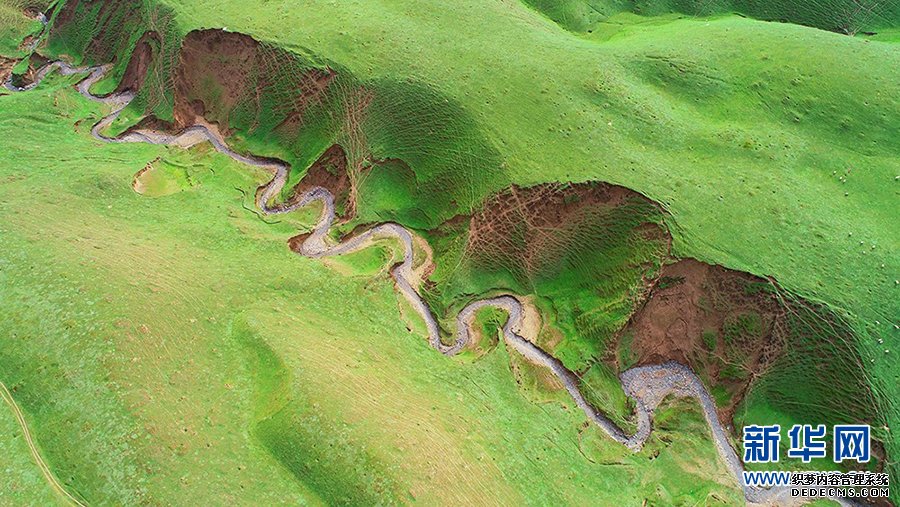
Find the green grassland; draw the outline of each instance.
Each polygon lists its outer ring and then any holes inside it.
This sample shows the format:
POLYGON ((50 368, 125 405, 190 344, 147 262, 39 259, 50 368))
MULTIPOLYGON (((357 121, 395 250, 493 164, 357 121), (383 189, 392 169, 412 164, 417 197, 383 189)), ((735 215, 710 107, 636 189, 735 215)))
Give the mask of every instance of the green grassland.
POLYGON ((793 23, 841 33, 854 34, 861 31, 871 31, 894 28, 900 15, 900 6, 895 2, 872 0, 855 1, 839 0, 816 0, 801 2, 786 0, 772 0, 764 2, 748 0, 523 0, 529 5, 569 30, 584 33, 601 33, 633 15, 652 17, 679 15, 706 16, 735 13, 759 20, 793 23))
MULTIPOLYGON (((440 182, 436 199, 399 195, 423 222, 409 225, 423 227, 469 210, 485 196, 511 182, 525 186, 550 181, 605 180, 635 189, 661 203, 670 214, 675 253, 776 279, 785 288, 811 300, 823 302, 850 321, 856 332, 867 379, 878 393, 889 425, 898 424, 898 355, 879 342, 896 340, 897 299, 897 231, 890 204, 897 196, 900 108, 900 55, 894 45, 788 24, 768 23, 733 16, 699 19, 666 17, 654 23, 638 23, 604 43, 579 38, 516 2, 488 2, 471 0, 417 10, 415 3, 310 3, 303 11, 304 23, 294 23, 286 4, 267 1, 251 16, 234 11, 227 1, 202 5, 168 0, 179 30, 221 25, 289 50, 314 63, 326 62, 373 89, 380 103, 366 125, 375 157, 407 160, 426 196, 429 183, 440 182)), ((881 429, 890 449, 896 449, 897 440, 881 429)))
MULTIPOLYGON (((311 211, 268 225, 243 207, 240 189, 250 190, 264 178, 203 147, 188 151, 141 145, 104 145, 87 136, 87 128, 99 112, 67 86, 73 79, 52 78, 35 92, 2 97, 3 161, 0 165, 0 210, 4 248, 0 258, 3 344, 0 371, 29 418, 46 460, 70 491, 93 504, 178 503, 189 496, 210 503, 303 503, 479 502, 487 490, 496 501, 537 503, 638 501, 735 503, 741 494, 720 469, 699 411, 691 404, 663 409, 663 421, 645 451, 634 456, 591 428, 581 428, 581 413, 562 404, 533 404, 519 393, 503 346, 474 362, 448 360, 431 350, 421 337, 421 323, 408 307, 398 320, 397 299, 388 276, 351 276, 288 252, 283 241, 314 218, 311 211), (197 185, 157 199, 140 196, 131 189, 132 175, 156 158, 193 169, 197 185)), ((11 503, 30 503, 40 498, 23 489, 11 491, 11 503)), ((27 474, 28 454, 18 449, 16 473, 27 474)))
MULTIPOLYGON (((478 209, 487 196, 510 185, 603 180, 633 188, 662 204, 669 216, 644 212, 643 220, 667 222, 676 253, 773 278, 790 292, 823 304, 852 330, 849 345, 866 367, 861 382, 875 389, 887 424, 898 424, 898 351, 884 352, 897 338, 897 228, 893 210, 900 171, 900 56, 894 44, 720 14, 731 12, 828 28, 822 9, 768 17, 722 1, 702 13, 677 4, 605 4, 603 16, 573 20, 511 1, 464 0, 424 7, 417 2, 261 2, 245 3, 166 0, 126 11, 81 1, 82 23, 61 24, 44 51, 94 63, 117 61, 116 71, 94 91, 114 90, 134 43, 148 27, 161 32, 160 63, 117 129, 148 111, 172 119, 170 73, 181 38, 196 28, 225 27, 265 42, 264 64, 258 75, 276 76, 256 107, 243 100, 228 108, 215 81, 191 91, 236 132, 231 141, 242 149, 283 158, 295 165, 294 182, 327 146, 362 141, 375 163, 362 183, 356 224, 394 220, 423 231, 436 251, 438 289, 427 298, 447 318, 468 299, 498 287, 543 296, 537 303, 565 336, 558 354, 579 370, 604 353, 606 339, 627 319, 631 306, 621 302, 642 274, 632 267, 657 262, 658 250, 622 242, 575 254, 566 268, 529 281, 503 269, 462 263, 453 234, 440 236, 445 219, 478 209), (303 129, 285 133, 277 105, 290 91, 294 70, 327 67, 337 71, 336 91, 306 111, 303 129), (358 135, 348 139, 345 118, 362 88, 372 95, 358 135), (609 271, 619 277, 596 294, 565 292, 575 281, 590 286, 609 271), (605 307, 604 321, 578 327, 578 307, 605 307)), ((323 263, 290 255, 282 241, 311 222, 312 210, 267 226, 245 209, 242 194, 264 178, 202 148, 188 152, 157 147, 102 145, 88 138, 86 116, 99 114, 57 79, 31 94, 2 97, 3 160, 0 166, 4 242, 1 302, 12 317, 0 324, 13 343, 0 352, 1 380, 14 386, 59 479, 85 498, 101 503, 174 502, 185 494, 217 501, 340 503, 471 501, 488 489, 505 503, 579 503, 649 499, 654 503, 735 502, 740 494, 718 468, 698 410, 685 403, 662 407, 649 449, 633 457, 589 427, 558 393, 545 393, 533 378, 511 377, 505 351, 485 342, 480 361, 449 361, 425 347, 421 323, 407 307, 398 322, 397 301, 383 267, 390 248, 323 263), (155 159, 170 178, 153 184, 167 194, 150 200, 130 190, 133 174, 155 159)), ((770 401, 798 378, 817 378, 808 364, 788 364, 752 393, 739 418, 750 422, 791 421, 811 414, 799 394, 828 398, 820 378, 780 407, 770 401)), ((594 363, 584 377, 591 399, 625 425, 629 408, 604 363, 594 363)), ((834 377, 861 374, 853 353, 835 363, 834 377)), ((898 24, 887 9, 862 27, 880 31, 898 24)), ((892 456, 899 452, 897 438, 878 428, 892 456)), ((816 343, 799 342, 799 353, 811 358, 816 343)), ((559 3, 576 11, 585 4, 559 3)))
POLYGON ((19 48, 20 43, 26 35, 39 33, 42 25, 37 21, 28 18, 22 14, 26 8, 43 8, 47 3, 39 0, 4 0, 0 5, 0 55, 8 57, 21 57, 25 55, 19 48))
POLYGON ((0 453, 4 458, 3 467, 0 472, 0 503, 7 505, 30 503, 38 505, 53 505, 57 503, 58 499, 34 462, 20 426, 9 407, 4 403, 0 412, 0 443, 0 453))

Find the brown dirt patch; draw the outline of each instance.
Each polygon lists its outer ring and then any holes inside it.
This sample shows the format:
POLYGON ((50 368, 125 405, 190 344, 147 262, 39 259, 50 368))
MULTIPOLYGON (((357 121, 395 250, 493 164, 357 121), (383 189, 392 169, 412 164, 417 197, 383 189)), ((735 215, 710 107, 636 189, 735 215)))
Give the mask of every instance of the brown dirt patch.
POLYGON ((5 58, 0 55, 0 83, 4 83, 9 77, 12 72, 12 70, 16 63, 16 60, 12 59, 5 58))
POLYGON ((640 195, 623 187, 600 183, 567 185, 547 184, 524 188, 513 185, 507 190, 499 193, 488 200, 482 211, 473 216, 471 224, 475 224, 479 228, 491 229, 495 225, 491 217, 503 217, 513 215, 524 220, 535 228, 557 225, 563 222, 579 209, 596 204, 615 206, 622 203, 629 195, 640 195))
POLYGON ((18 47, 19 50, 23 51, 28 50, 31 46, 31 44, 35 41, 35 37, 32 35, 28 35, 21 41, 18 47))
POLYGON ((172 122, 162 120, 152 115, 150 115, 143 118, 137 123, 128 129, 127 132, 139 130, 151 130, 163 132, 177 132, 177 130, 172 122))
MULTIPOLYGON (((29 58, 29 64, 28 68, 24 74, 18 76, 14 76, 13 83, 15 86, 24 87, 34 83, 38 71, 50 61, 48 59, 34 52, 29 58)), ((1 59, 6 61, 0 61, 0 77, 3 77, 0 83, 4 82, 10 75, 13 67, 18 63, 18 60, 1 59), (3 68, 6 64, 10 67, 4 72, 3 68)))
MULTIPOLYGON (((61 8, 55 19, 54 24, 55 27, 60 27, 64 28, 70 25, 73 20, 78 9, 77 8, 81 0, 68 0, 62 3, 61 8)), ((58 2, 52 9, 57 9, 60 5, 58 2)), ((48 16, 49 18, 52 14, 52 10, 48 16)))
POLYGON ((336 212, 339 220, 343 222, 351 218, 348 203, 350 188, 350 182, 347 170, 347 158, 343 148, 336 144, 330 147, 308 168, 307 172, 299 182, 292 188, 291 200, 296 200, 305 192, 314 187, 320 187, 328 189, 335 197, 336 212))
MULTIPOLYGON (((247 93, 249 77, 255 72, 253 67, 258 64, 257 43, 249 36, 218 30, 201 30, 188 33, 184 40, 176 72, 175 95, 175 119, 178 126, 182 128, 195 124, 197 116, 205 115, 206 109, 202 99, 212 102, 200 87, 204 81, 216 84, 216 90, 205 90, 218 92, 218 109, 225 113, 233 109, 247 93)), ((206 117, 208 121, 215 122, 223 120, 224 125, 228 125, 227 118, 206 117)))
POLYGON ((753 377, 764 371, 782 347, 774 327, 785 311, 772 291, 773 287, 766 279, 689 259, 664 266, 645 303, 635 314, 623 332, 633 335, 632 346, 640 364, 658 364, 672 359, 689 365, 714 386, 723 386, 731 396, 731 401, 720 410, 720 417, 729 422, 733 411, 753 377))
POLYGON ((275 120, 281 125, 301 122, 304 109, 310 104, 321 99, 336 74, 329 69, 302 69, 295 56, 285 51, 264 45, 246 35, 216 29, 191 31, 184 39, 176 72, 175 89, 175 119, 179 128, 193 124, 197 115, 203 115, 208 121, 219 124, 220 128, 227 127, 236 108, 240 106, 244 115, 261 115, 263 96, 276 102, 275 120))
POLYGON ((288 245, 290 250, 298 254, 302 245, 305 240, 309 237, 311 233, 303 233, 294 236, 288 239, 288 245))
MULTIPOLYGON (((635 191, 615 185, 603 183, 570 184, 546 184, 525 188, 513 186, 491 197, 479 211, 471 216, 465 254, 491 263, 499 255, 506 257, 498 261, 519 271, 521 276, 529 278, 535 274, 547 263, 552 262, 574 242, 581 242, 582 227, 591 220, 598 211, 633 205, 657 206, 653 202, 635 191)), ((644 239, 670 241, 668 233, 662 226, 652 223, 634 224, 644 239)))
POLYGON ((152 63, 154 52, 154 47, 159 47, 161 41, 159 35, 155 32, 151 31, 145 33, 137 42, 134 50, 120 82, 115 92, 131 91, 138 92, 145 80, 146 74, 152 63))
POLYGON ((40 15, 42 2, 27 2, 27 5, 23 9, 23 15, 30 19, 37 20, 40 15))

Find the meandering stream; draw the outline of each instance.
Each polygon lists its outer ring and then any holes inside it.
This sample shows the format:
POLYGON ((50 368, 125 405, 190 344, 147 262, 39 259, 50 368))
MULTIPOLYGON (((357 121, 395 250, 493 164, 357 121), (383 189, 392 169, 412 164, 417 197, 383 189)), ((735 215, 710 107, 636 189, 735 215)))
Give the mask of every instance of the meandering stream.
MULTIPOLYGON (((341 243, 331 242, 328 233, 335 220, 334 196, 323 187, 313 187, 288 204, 273 202, 287 182, 290 167, 287 163, 240 154, 230 148, 217 130, 201 124, 192 126, 175 135, 152 130, 134 130, 117 137, 106 137, 102 132, 113 123, 135 96, 130 92, 99 96, 90 93, 91 86, 104 77, 111 66, 75 67, 56 60, 36 72, 34 82, 26 87, 15 87, 9 79, 4 85, 8 90, 18 92, 33 89, 50 72, 57 68, 62 75, 88 73, 77 85, 78 91, 87 99, 110 106, 113 110, 93 126, 91 132, 95 138, 112 143, 147 143, 159 145, 174 145, 186 148, 208 141, 220 152, 241 163, 270 171, 274 177, 257 192, 256 205, 263 213, 270 215, 286 213, 317 202, 321 205, 321 213, 313 229, 300 246, 299 254, 314 258, 342 255, 367 247, 374 239, 391 239, 399 241, 403 248, 403 260, 390 271, 398 289, 425 321, 430 345, 445 356, 455 355, 469 344, 474 315, 479 309, 491 307, 505 311, 509 317, 502 330, 505 342, 528 360, 549 369, 559 380, 588 419, 613 439, 635 452, 640 451, 651 433, 652 413, 667 396, 690 397, 698 400, 720 456, 742 489, 747 502, 755 504, 796 505, 807 503, 807 499, 790 497, 789 487, 762 489, 745 486, 742 478, 743 466, 717 416, 715 404, 700 380, 688 367, 674 362, 658 365, 635 367, 622 373, 620 379, 623 390, 635 403, 637 430, 631 437, 605 415, 590 405, 580 391, 578 378, 557 359, 521 335, 524 318, 524 305, 514 294, 473 301, 458 314, 455 340, 449 345, 443 343, 437 321, 418 291, 414 265, 413 233, 397 223, 383 223, 341 243)), ((847 500, 834 498, 843 505, 855 505, 847 500)))

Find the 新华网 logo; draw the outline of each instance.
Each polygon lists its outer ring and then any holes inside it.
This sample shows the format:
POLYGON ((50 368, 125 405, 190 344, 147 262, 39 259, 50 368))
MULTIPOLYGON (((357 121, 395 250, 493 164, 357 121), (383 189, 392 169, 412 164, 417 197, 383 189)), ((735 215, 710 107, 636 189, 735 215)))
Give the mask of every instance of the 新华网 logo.
MULTIPOLYGON (((832 427, 831 454, 833 462, 855 461, 859 463, 868 463, 871 457, 871 430, 869 425, 836 425, 832 427)), ((748 463, 777 463, 780 459, 781 425, 748 425, 743 428, 743 462, 748 463)), ((788 433, 790 447, 786 453, 788 458, 799 459, 808 464, 813 459, 826 458, 828 454, 827 446, 828 442, 826 425, 798 425, 792 426, 788 433)))

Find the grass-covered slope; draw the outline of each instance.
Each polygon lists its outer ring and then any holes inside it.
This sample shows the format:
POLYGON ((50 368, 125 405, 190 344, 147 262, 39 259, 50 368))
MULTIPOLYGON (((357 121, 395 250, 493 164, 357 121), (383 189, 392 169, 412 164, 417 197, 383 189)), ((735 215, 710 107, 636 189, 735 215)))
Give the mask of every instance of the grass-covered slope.
POLYGON ((841 33, 852 34, 900 27, 900 3, 882 0, 814 0, 806 1, 784 0, 609 0, 522 0, 527 4, 567 29, 575 32, 590 33, 603 31, 630 18, 626 16, 615 16, 622 13, 651 17, 673 14, 696 16, 709 16, 734 13, 761 20, 798 24, 841 33))
MULTIPOLYGON (((664 205, 677 253, 775 278, 785 289, 824 303, 851 323, 849 368, 833 375, 859 375, 877 391, 889 424, 896 421, 896 359, 876 341, 894 338, 896 231, 888 203, 896 197, 898 101, 898 56, 893 47, 795 26, 762 23, 733 17, 710 20, 657 19, 653 24, 630 26, 604 44, 575 37, 520 4, 469 0, 417 11, 415 3, 310 3, 301 14, 288 2, 262 2, 250 8, 230 2, 138 2, 140 8, 123 9, 120 2, 69 1, 66 6, 80 17, 77 23, 61 21, 46 50, 97 63, 116 60, 116 72, 95 91, 111 91, 127 73, 128 59, 147 28, 159 34, 149 80, 125 119, 134 122, 146 109, 176 124, 199 112, 233 131, 237 146, 291 160, 298 180, 307 165, 336 142, 346 147, 359 194, 358 222, 390 220, 429 230, 458 214, 480 211, 488 196, 512 184, 526 186, 559 181, 611 181, 637 190, 664 205), (244 36, 197 28, 225 26, 264 41, 261 53, 191 54, 187 64, 176 48, 239 45, 244 36), (292 90, 323 82, 294 107, 283 107, 292 90), (230 77, 240 86, 221 86, 230 77), (303 122, 291 120, 300 108, 303 122)), ((285 481, 299 480, 306 500, 371 502, 387 498, 430 498, 450 485, 434 483, 429 457, 387 453, 382 446, 391 436, 378 428, 408 428, 396 414, 411 411, 438 390, 411 394, 422 378, 450 379, 456 367, 425 349, 403 364, 407 382, 387 377, 376 394, 363 388, 360 378, 372 379, 378 368, 345 377, 357 390, 347 393, 315 379, 337 375, 335 360, 351 342, 384 343, 371 321, 318 335, 331 319, 364 309, 323 309, 335 291, 312 307, 286 307, 283 314, 253 305, 237 316, 250 288, 238 283, 215 297, 201 292, 189 298, 212 299, 231 346, 249 353, 247 397, 225 427, 252 428, 247 447, 274 457, 285 481), (375 421, 344 413, 346 403, 360 403, 387 390, 402 400, 378 398, 378 406, 396 402, 396 410, 375 421), (331 339, 335 346, 310 366, 296 347, 305 338, 318 346, 331 339), (323 433, 303 421, 343 421, 356 421, 355 431, 323 433), (286 319, 309 335, 279 334, 286 319)), ((514 442, 480 427, 491 457, 503 455, 507 461, 495 465, 510 486, 504 497, 576 501, 593 491, 608 491, 615 474, 587 479, 591 466, 580 462, 572 477, 590 481, 554 496, 543 482, 527 485, 509 477, 533 441, 524 436, 514 442)), ((485 282, 476 269, 466 269, 432 299, 450 306, 489 287, 553 292, 553 276, 485 282)), ((210 246, 225 239, 211 215, 183 231, 194 242, 209 235, 207 257, 229 265, 221 272, 244 278, 248 243, 236 243, 234 252, 210 246)), ((277 272, 303 286, 253 296, 274 304, 310 290, 305 276, 289 264, 265 261, 265 273, 277 272)), ((763 385, 744 413, 766 418, 780 407, 765 407, 793 377, 789 374, 763 385)), ((682 492, 677 477, 670 491, 644 491, 650 484, 636 485, 626 493, 666 503, 699 496, 682 492)), ((129 488, 108 490, 103 478, 82 470, 76 481, 103 498, 133 493, 129 488)), ((505 359, 496 353, 476 364, 498 374, 492 382, 509 382, 505 359)), ((171 207, 151 213, 180 213, 199 189, 167 195, 171 207)), ((525 403, 504 421, 546 429, 528 418, 536 408, 525 403)), ((545 463, 572 468, 565 455, 547 451, 530 470, 538 475, 545 463)), ((377 273, 384 258, 365 258, 341 271, 377 273)), ((17 271, 16 305, 38 306, 23 295, 32 281, 17 271)), ((145 463, 160 439, 129 449, 136 463, 145 463)), ((11 354, 7 362, 20 372, 44 360, 11 354)), ((569 349, 571 364, 602 352, 599 341, 589 351, 569 349)), ((656 253, 624 250, 623 260, 654 262, 656 253)), ((419 434, 405 449, 454 438, 419 434)), ((139 169, 159 155, 152 157, 115 152, 139 169)), ((626 294, 636 269, 603 298, 626 294)), ((507 426, 480 411, 466 423, 507 426)), ((459 451, 460 458, 442 463, 451 470, 479 455, 459 451)), ((810 375, 812 365, 802 361, 779 370, 810 375)), ((159 480, 150 496, 165 499, 168 478, 159 480)), ((630 305, 619 305, 610 315, 619 326, 630 305)), ((579 418, 553 426, 569 437, 579 418)), ((497 483, 497 471, 485 468, 479 481, 497 483)), ((382 279, 383 310, 395 300, 382 279)), ((164 160, 171 167, 193 167, 198 161, 164 160)), ((385 370, 393 371, 406 352, 395 352, 385 370)), ((184 336, 185 330, 172 326, 159 336, 184 336)), ((402 325, 386 324, 392 345, 402 325)), ((31 392, 43 396, 61 387, 44 385, 31 392)), ((488 390, 484 400, 506 399, 500 390, 488 390)), ((190 459, 170 456, 172 466, 188 466, 190 459)), ((14 329, 34 329, 34 321, 21 320, 14 329)), ((323 283, 312 292, 321 296, 333 288, 323 283)), ((465 501, 467 492, 454 490, 452 500, 465 501)), ((271 241, 273 234, 256 231, 257 239, 271 241)), ((897 442, 881 429, 890 451, 897 442)), ((44 412, 41 420, 52 421, 61 414, 44 412)), ((802 360, 814 361, 808 342, 802 360)), ((685 433, 685 445, 703 431, 685 433)), ((420 323, 408 318, 415 337, 420 323)), ((176 184, 204 181, 196 175, 176 184)), ((227 193, 224 185, 208 202, 227 193)), ((485 378, 469 378, 483 389, 485 378)), ((17 267, 38 257, 21 257, 17 267)))
POLYGON ((2 0, 0 4, 0 55, 7 56, 24 56, 24 52, 20 46, 26 36, 38 33, 42 25, 33 17, 47 6, 47 2, 42 0, 2 0))
MULTIPOLYGON (((398 314, 398 299, 381 267, 352 278, 345 274, 355 261, 323 263, 290 254, 283 242, 314 218, 313 210, 270 226, 242 207, 241 189, 251 190, 263 177, 208 151, 97 143, 86 132, 98 112, 69 87, 73 80, 52 79, 33 92, 0 97, 3 160, 0 164, 0 221, 4 244, 0 259, 1 336, 0 372, 28 417, 46 459, 64 485, 89 504, 182 503, 186 497, 209 504, 426 503, 477 503, 487 492, 501 503, 586 503, 695 502, 709 498, 731 505, 741 494, 719 467, 701 415, 691 404, 664 407, 648 449, 636 456, 591 429, 579 431, 582 415, 559 404, 534 404, 522 396, 509 372, 509 358, 501 347, 473 365, 445 359, 422 341, 422 324, 409 308, 398 314), (189 170, 193 184, 165 197, 147 198, 131 190, 133 175, 156 158, 189 170)), ((37 502, 39 498, 22 487, 9 498, 12 504, 37 502)))
MULTIPOLYGON (((675 222, 676 250, 773 277, 790 289, 834 303, 865 317, 895 313, 882 303, 894 299, 889 252, 893 239, 888 206, 869 206, 873 202, 889 202, 895 194, 898 104, 897 53, 892 46, 796 26, 730 18, 707 21, 681 20, 646 28, 621 41, 601 45, 576 39, 521 7, 470 1, 432 8, 426 25, 405 10, 387 6, 364 13, 348 4, 311 5, 302 12, 308 22, 295 24, 282 15, 282 3, 260 3, 257 16, 237 16, 227 2, 202 6, 171 2, 183 31, 198 26, 226 26, 303 54, 312 53, 341 65, 366 84, 372 79, 415 80, 462 106, 482 135, 500 152, 502 169, 514 183, 531 184, 554 180, 606 180, 632 187, 665 205, 675 222), (861 240, 872 250, 862 254, 861 240)), ((497 170, 488 159, 473 172, 495 178, 497 170)), ((434 139, 424 134, 416 140, 426 152, 434 139)), ((889 332, 885 317, 880 332, 889 332)))
POLYGON ((3 437, 0 441, 0 453, 4 458, 4 467, 0 475, 0 503, 7 505, 21 504, 25 501, 42 505, 64 505, 60 501, 34 461, 23 430, 12 409, 7 403, 0 403, 0 433, 3 437))
MULTIPOLYGON (((455 120, 474 122, 476 134, 498 153, 500 161, 467 158, 467 178, 482 176, 498 190, 510 182, 528 186, 549 181, 604 180, 630 187, 663 204, 670 214, 676 253, 775 278, 785 288, 846 313, 861 341, 860 355, 892 425, 900 419, 896 405, 898 356, 877 342, 895 339, 897 258, 897 232, 890 204, 896 197, 900 137, 895 135, 900 118, 900 56, 892 44, 867 41, 796 25, 763 22, 740 18, 684 19, 637 27, 604 44, 575 37, 521 4, 468 1, 431 6, 425 15, 411 3, 367 4, 313 2, 303 9, 304 23, 292 22, 286 3, 259 3, 254 15, 240 15, 228 1, 200 5, 170 0, 180 30, 219 25, 340 66, 364 84, 411 82, 434 93, 384 96, 400 105, 420 103, 425 110, 436 107, 427 97, 442 97, 453 106, 455 120)), ((443 136, 416 135, 413 150, 427 153, 435 139, 445 142, 443 136)), ((401 146, 375 145, 378 158, 401 154, 401 146)), ((445 218, 461 210, 439 209, 430 213, 445 218)), ((449 165, 467 155, 464 151, 444 158, 449 165)), ((369 127, 390 134, 391 122, 369 127)), ((471 139, 471 129, 459 139, 471 139)))

